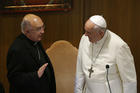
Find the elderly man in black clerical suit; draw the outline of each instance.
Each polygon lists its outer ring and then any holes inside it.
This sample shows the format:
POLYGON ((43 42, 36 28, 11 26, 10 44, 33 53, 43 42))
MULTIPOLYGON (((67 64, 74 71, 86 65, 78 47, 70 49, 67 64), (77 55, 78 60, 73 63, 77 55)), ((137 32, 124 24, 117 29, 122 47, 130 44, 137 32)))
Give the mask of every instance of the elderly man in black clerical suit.
POLYGON ((33 14, 27 14, 23 19, 23 20, 21 24, 22 34, 18 36, 9 49, 8 53, 7 58, 8 79, 10 84, 10 93, 56 93, 56 88, 54 72, 51 62, 49 58, 45 52, 40 42, 44 33, 44 24, 41 19, 41 18, 33 14))

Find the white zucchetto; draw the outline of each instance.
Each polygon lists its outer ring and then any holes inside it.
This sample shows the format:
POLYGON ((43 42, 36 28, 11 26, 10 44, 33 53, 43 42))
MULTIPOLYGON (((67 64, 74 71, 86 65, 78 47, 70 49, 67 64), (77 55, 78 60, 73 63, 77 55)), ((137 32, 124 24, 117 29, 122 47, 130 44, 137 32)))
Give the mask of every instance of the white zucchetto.
POLYGON ((101 27, 102 28, 106 28, 107 26, 107 24, 105 20, 102 16, 98 15, 93 15, 95 16, 91 16, 90 19, 93 23, 101 27))

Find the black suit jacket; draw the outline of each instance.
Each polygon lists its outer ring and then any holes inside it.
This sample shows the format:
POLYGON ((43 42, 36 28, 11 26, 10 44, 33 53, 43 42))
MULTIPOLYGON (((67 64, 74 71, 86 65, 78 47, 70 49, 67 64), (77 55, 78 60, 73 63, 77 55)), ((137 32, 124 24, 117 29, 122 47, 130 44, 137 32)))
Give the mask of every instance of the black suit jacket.
POLYGON ((0 81, 0 93, 5 93, 5 90, 2 83, 0 81))
POLYGON ((40 48, 45 56, 45 58, 46 62, 39 62, 38 55, 37 56, 37 51, 34 45, 34 42, 28 39, 25 35, 21 34, 22 35, 18 36, 9 49, 8 53, 7 58, 8 79, 10 84, 10 93, 56 93, 56 87, 54 73, 53 68, 51 62, 49 58, 45 52, 40 42, 38 42, 40 48), (47 62, 48 64, 48 65, 42 77, 40 78, 38 78, 37 72, 40 67, 47 62), (49 68, 49 75, 47 72, 49 68))

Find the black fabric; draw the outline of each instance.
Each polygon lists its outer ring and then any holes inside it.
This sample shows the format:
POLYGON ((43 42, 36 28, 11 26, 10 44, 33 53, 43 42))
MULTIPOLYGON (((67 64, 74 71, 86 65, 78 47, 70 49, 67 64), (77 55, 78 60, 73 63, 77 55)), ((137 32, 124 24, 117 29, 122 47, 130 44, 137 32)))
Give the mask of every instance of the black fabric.
POLYGON ((7 66, 8 72, 7 76, 10 84, 10 93, 56 93, 56 89, 55 78, 53 68, 50 60, 48 56, 45 52, 40 42, 37 43, 38 46, 40 51, 41 56, 41 60, 39 59, 37 50, 34 42, 28 39, 25 35, 21 34, 22 35, 18 36, 9 49, 7 57, 7 66), (37 72, 40 67, 47 62, 48 64, 48 65, 42 77, 40 78, 38 78, 37 72))
MULTIPOLYGON (((35 45, 36 49, 36 54, 37 52, 36 56, 37 55, 39 59, 39 63, 42 64, 46 63, 48 61, 45 59, 45 55, 42 50, 39 43, 38 43, 35 45)), ((45 70, 45 72, 48 74, 46 74, 48 78, 48 82, 51 83, 50 80, 51 82, 51 75, 50 68, 48 66, 45 70)), ((51 89, 51 86, 50 87, 51 89)))
POLYGON ((0 93, 5 93, 5 91, 2 83, 0 81, 0 93))

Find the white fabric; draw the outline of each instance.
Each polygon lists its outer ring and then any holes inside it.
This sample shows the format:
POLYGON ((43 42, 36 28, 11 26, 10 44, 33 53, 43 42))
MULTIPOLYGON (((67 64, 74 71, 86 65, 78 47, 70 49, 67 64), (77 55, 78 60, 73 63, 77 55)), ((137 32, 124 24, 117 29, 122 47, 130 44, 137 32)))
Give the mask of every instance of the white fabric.
POLYGON ((107 26, 107 24, 105 20, 102 16, 98 15, 93 15, 95 16, 90 17, 90 20, 95 24, 103 28, 106 28, 107 26))
POLYGON ((84 85, 85 87, 85 93, 110 93, 109 90, 106 78, 106 67, 107 63, 110 67, 109 70, 109 80, 112 92, 113 93, 137 93, 136 85, 137 86, 136 74, 135 70, 133 57, 127 44, 118 36, 112 32, 108 30, 107 30, 104 37, 99 41, 95 44, 90 43, 88 37, 84 35, 83 35, 80 42, 77 60, 76 76, 75 85, 75 93, 83 93, 84 85), (94 60, 100 49, 103 43, 104 42, 105 42, 104 46, 101 52, 96 60, 97 61, 93 63, 94 60), (89 78, 89 74, 88 70, 91 66, 92 62, 93 64, 93 67, 94 73, 91 74, 91 78, 89 78), (93 50, 92 52, 92 48, 93 46, 93 50), (93 55, 92 57, 92 53, 93 51, 93 55))

